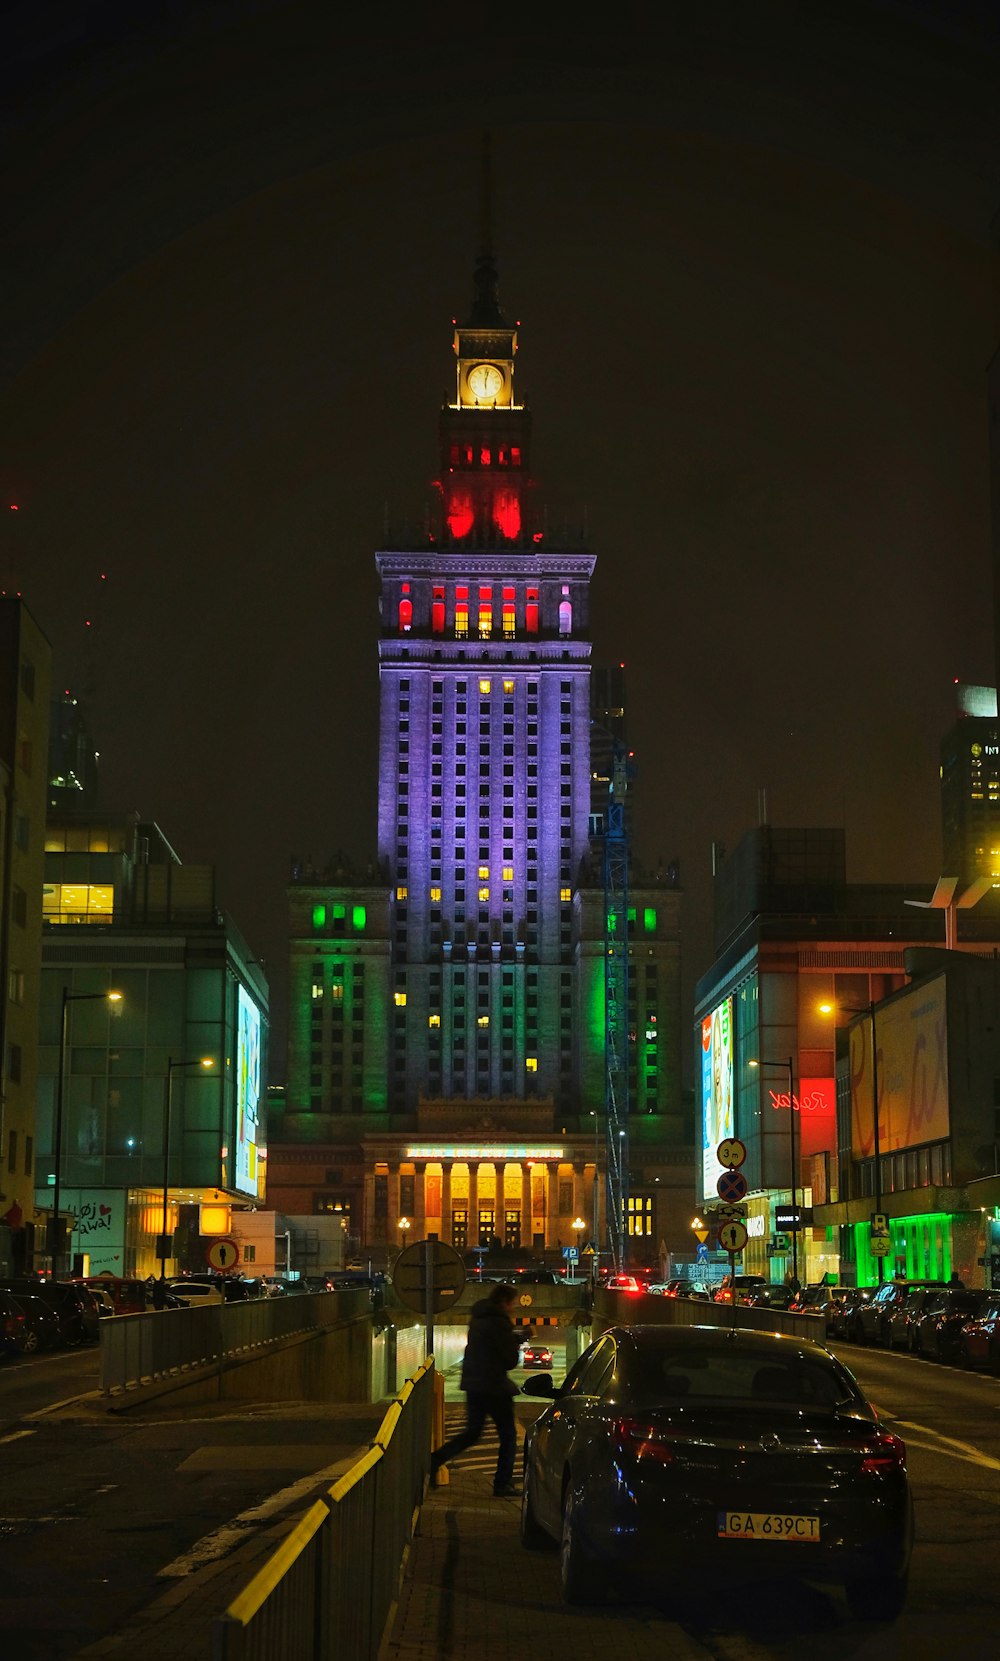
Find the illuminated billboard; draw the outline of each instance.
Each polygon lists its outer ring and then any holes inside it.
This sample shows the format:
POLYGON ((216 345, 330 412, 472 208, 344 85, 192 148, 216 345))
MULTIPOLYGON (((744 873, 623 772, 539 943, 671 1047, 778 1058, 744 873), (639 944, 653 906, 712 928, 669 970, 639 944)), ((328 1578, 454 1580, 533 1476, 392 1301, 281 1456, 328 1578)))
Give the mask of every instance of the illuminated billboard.
POLYGON ((701 1046, 702 1054, 702 1146, 703 1198, 715 1197, 718 1178, 723 1168, 716 1157, 716 1150, 720 1141, 735 1134, 733 1099, 734 1066, 733 1001, 730 997, 702 1020, 701 1046))
MULTIPOLYGON (((875 1010, 874 1022, 877 1048, 879 1154, 948 1138, 950 1132, 945 991, 944 975, 927 984, 915 987, 875 1010)), ((874 1152, 872 1040, 872 1020, 867 1015, 850 1027, 850 1071, 852 1126, 852 1153, 855 1158, 871 1158, 874 1152)))
POLYGON ((261 1083, 261 1018, 259 1008, 241 984, 238 989, 237 1035, 236 1126, 236 1147, 234 1186, 240 1192, 256 1198, 258 1193, 258 1148, 261 1083))

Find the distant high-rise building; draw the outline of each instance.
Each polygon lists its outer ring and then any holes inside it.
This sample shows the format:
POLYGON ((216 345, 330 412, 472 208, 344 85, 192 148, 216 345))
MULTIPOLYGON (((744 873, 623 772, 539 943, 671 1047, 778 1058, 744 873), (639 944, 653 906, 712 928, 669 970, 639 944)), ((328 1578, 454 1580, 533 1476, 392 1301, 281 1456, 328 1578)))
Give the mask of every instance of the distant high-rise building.
MULTIPOLYGON (((455 392, 441 411, 437 508, 430 534, 385 546, 375 556, 380 585, 377 861, 365 872, 338 856, 322 871, 296 867, 291 890, 291 992, 289 1069, 284 1121, 268 1148, 272 1202, 289 1212, 334 1209, 349 1214, 352 1239, 367 1249, 394 1245, 399 1219, 461 1247, 496 1243, 542 1251, 591 1237, 602 1228, 606 1088, 605 905, 600 857, 613 747, 625 730, 623 670, 591 676, 590 607, 595 557, 576 541, 554 536, 535 507, 528 410, 515 393, 517 332, 500 307, 495 264, 488 252, 477 261, 472 309, 454 329, 455 392)), ((645 1255, 655 1254, 668 1228, 667 1193, 675 1193, 687 1244, 691 1165, 680 1119, 678 884, 639 876, 633 861, 628 891, 627 1066, 633 1135, 626 1226, 645 1255)))
POLYGON ((36 1122, 42 917, 39 899, 42 890, 46 807, 46 761, 49 731, 51 655, 49 643, 21 598, 1 597, 0 602, 0 966, 0 1270, 19 1271, 31 1265, 34 1246, 36 1122))
POLYGON ((52 698, 48 764, 48 798, 50 807, 58 809, 91 808, 97 804, 97 757, 80 703, 69 691, 63 691, 52 698))
POLYGON ((958 878, 963 887, 984 876, 1000 886, 1000 729, 998 725, 996 692, 994 688, 958 686, 959 717, 941 742, 942 876, 958 878))

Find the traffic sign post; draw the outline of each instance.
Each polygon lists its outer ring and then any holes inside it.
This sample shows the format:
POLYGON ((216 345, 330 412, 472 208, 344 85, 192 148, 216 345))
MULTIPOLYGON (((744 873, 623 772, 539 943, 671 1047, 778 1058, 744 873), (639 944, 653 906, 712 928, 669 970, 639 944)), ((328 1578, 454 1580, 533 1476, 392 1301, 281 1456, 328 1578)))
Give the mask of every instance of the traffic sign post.
POLYGON ((734 1137, 723 1138, 717 1148, 716 1154, 719 1164, 728 1169, 736 1169, 745 1162, 747 1155, 747 1150, 742 1141, 734 1137))
POLYGON ((433 1320, 434 1314, 452 1306, 464 1287, 466 1278, 463 1260, 454 1248, 434 1238, 429 1238, 422 1242, 415 1242, 400 1252, 393 1267, 392 1282, 394 1289, 408 1307, 419 1313, 424 1312, 427 1330, 427 1354, 433 1354, 434 1327, 433 1320))
POLYGON ((739 1169, 725 1169, 717 1180, 717 1193, 722 1200, 727 1203, 738 1203, 744 1199, 748 1190, 747 1180, 739 1169))
POLYGON ((240 1259, 239 1248, 236 1241, 227 1237, 220 1237, 212 1240, 206 1251, 206 1260, 211 1268, 220 1273, 225 1273, 237 1267, 240 1259))
POLYGON ((727 1221, 722 1224, 718 1231, 719 1242, 723 1249, 733 1256, 742 1253, 746 1246, 748 1238, 748 1232, 745 1224, 740 1221, 727 1221))

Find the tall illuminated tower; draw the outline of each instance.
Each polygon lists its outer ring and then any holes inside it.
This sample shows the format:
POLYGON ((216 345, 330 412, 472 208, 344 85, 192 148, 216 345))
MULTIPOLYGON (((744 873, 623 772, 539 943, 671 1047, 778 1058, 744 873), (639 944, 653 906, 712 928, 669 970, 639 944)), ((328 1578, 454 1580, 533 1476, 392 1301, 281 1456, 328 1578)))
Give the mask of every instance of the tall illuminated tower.
POLYGON ((500 309, 494 263, 488 253, 477 261, 472 311, 454 330, 455 398, 442 410, 438 524, 427 548, 379 552, 376 561, 381 586, 378 850, 392 881, 391 957, 394 1024, 389 1102, 395 1112, 413 1111, 420 1096, 548 1097, 568 1109, 574 1096, 573 895, 588 848, 590 687, 589 587, 595 561, 589 553, 553 546, 532 519, 528 412, 515 393, 516 332, 500 309))
MULTIPOLYGON (((296 862, 289 894, 291 927, 289 1065, 286 1099, 269 1136, 268 1180, 271 1202, 292 1217, 334 1214, 355 1250, 390 1254, 405 1227, 437 1235, 459 1248, 504 1246, 558 1254, 583 1232, 604 1238, 607 922, 602 867, 612 750, 625 731, 623 667, 591 678, 590 588, 596 560, 575 538, 555 537, 534 508, 529 415, 515 385, 517 330, 500 308, 495 265, 488 250, 477 259, 470 313, 453 327, 454 393, 441 410, 431 529, 418 537, 388 538, 375 559, 379 583, 378 670, 380 677, 377 860, 363 872, 339 854, 322 871, 296 862)), ((679 1058, 679 882, 675 871, 629 881, 627 919, 616 916, 617 939, 629 952, 623 1048, 632 1126, 622 1147, 631 1160, 626 1223, 637 1252, 654 1254, 679 1217, 686 1241, 693 1190, 682 1115, 679 1058)))

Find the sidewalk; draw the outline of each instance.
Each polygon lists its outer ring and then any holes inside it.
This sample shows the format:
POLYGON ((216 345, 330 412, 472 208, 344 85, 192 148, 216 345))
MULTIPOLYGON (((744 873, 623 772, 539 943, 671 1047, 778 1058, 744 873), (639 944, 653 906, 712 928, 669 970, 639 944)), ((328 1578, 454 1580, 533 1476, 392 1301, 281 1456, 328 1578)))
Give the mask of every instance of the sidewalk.
MULTIPOLYGON (((524 1657, 572 1657, 574 1661, 679 1661, 710 1661, 708 1653, 679 1626, 648 1607, 632 1605, 602 1609, 568 1609, 561 1601, 558 1551, 529 1552, 521 1546, 518 1533, 520 1500, 492 1497, 492 1476, 496 1458, 496 1437, 491 1428, 480 1443, 451 1466, 449 1484, 428 1490, 400 1594, 399 1607, 380 1661, 524 1661, 524 1657)), ((525 1419, 519 1415, 522 1436, 525 1419)))

